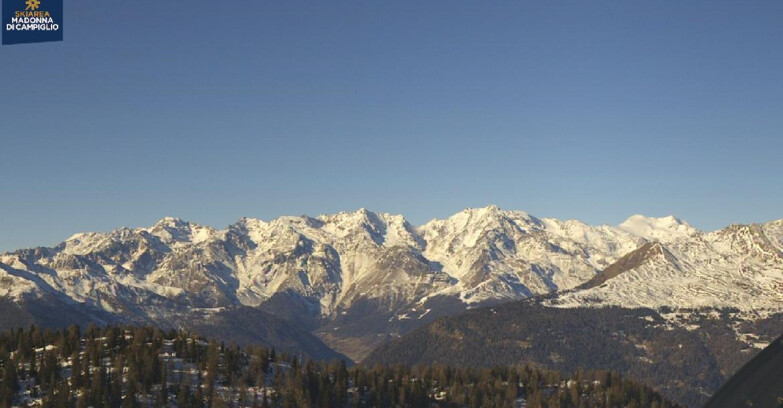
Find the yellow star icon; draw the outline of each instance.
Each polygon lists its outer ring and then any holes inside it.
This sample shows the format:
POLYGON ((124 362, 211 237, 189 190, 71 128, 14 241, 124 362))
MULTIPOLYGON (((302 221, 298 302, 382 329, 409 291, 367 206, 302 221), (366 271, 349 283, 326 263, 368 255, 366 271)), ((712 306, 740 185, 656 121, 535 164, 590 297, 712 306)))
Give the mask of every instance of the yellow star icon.
POLYGON ((35 10, 39 8, 41 3, 40 0, 26 0, 26 6, 27 6, 25 10, 35 10))

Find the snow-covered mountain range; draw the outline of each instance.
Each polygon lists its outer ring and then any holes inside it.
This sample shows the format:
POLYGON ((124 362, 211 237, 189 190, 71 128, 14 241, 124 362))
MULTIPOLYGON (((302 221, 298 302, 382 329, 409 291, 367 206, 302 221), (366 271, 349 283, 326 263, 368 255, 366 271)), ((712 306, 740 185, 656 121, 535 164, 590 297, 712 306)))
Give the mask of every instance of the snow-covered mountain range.
POLYGON ((24 304, 46 296, 134 321, 143 321, 176 326, 195 313, 204 316, 239 307, 259 308, 301 323, 335 347, 358 358, 388 335, 408 330, 432 318, 476 306, 565 291, 550 301, 553 306, 616 305, 636 307, 726 305, 756 310, 783 309, 783 220, 762 225, 736 226, 704 234, 675 217, 653 218, 635 215, 618 226, 591 226, 575 220, 563 221, 490 207, 471 209, 415 227, 402 216, 361 210, 314 217, 283 217, 270 221, 244 218, 222 230, 167 217, 148 228, 121 228, 108 233, 80 233, 54 247, 25 249, 0 255, 0 297, 24 304), (351 325, 372 320, 374 324, 351 325), (599 285, 587 284, 603 278, 599 285))

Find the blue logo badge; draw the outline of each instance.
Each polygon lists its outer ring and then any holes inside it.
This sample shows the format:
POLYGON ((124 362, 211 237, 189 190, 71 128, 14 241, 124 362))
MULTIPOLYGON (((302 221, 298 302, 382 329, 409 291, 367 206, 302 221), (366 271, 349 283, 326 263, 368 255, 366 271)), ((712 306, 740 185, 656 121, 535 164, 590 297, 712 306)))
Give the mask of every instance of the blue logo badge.
POLYGON ((2 13, 2 45, 12 44, 63 41, 63 0, 2 0, 3 4, 2 13))

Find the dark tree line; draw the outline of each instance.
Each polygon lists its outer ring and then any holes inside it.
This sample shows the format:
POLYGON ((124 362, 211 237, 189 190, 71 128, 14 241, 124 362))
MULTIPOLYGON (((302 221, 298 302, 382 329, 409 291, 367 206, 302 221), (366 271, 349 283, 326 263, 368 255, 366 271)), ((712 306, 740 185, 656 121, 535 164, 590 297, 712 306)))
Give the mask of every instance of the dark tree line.
POLYGON ((181 407, 185 408, 228 407, 518 407, 524 402, 528 408, 555 407, 674 407, 651 389, 610 372, 577 372, 569 376, 528 366, 501 367, 481 369, 451 367, 446 365, 347 367, 344 361, 318 362, 258 346, 242 347, 210 341, 183 331, 161 331, 150 327, 92 326, 83 331, 74 325, 66 330, 50 330, 33 327, 0 333, 0 408, 16 405, 40 405, 44 407, 124 407, 181 407))

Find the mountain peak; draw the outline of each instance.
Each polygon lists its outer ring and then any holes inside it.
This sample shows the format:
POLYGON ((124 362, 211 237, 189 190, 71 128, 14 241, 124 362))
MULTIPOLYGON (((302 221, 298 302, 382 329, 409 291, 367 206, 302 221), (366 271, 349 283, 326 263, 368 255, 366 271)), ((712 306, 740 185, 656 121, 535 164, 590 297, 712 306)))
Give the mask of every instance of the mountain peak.
POLYGON ((637 222, 641 221, 650 222, 669 223, 688 224, 674 215, 669 215, 661 217, 651 217, 641 214, 634 214, 626 219, 623 223, 630 222, 637 222))
POLYGON ((184 221, 180 218, 167 216, 154 223, 153 227, 180 227, 188 224, 189 223, 184 221))
POLYGON ((380 214, 373 212, 363 207, 353 211, 343 211, 331 214, 322 214, 317 217, 317 219, 323 222, 350 223, 358 225, 375 222, 380 218, 380 214))
POLYGON ((216 231, 212 228, 207 226, 203 226, 186 221, 176 217, 165 217, 145 231, 160 238, 167 243, 179 242, 200 243, 210 238, 216 231))
POLYGON ((468 207, 463 210, 462 213, 479 214, 495 214, 503 212, 497 205, 491 204, 484 207, 468 207))
POLYGON ((631 216, 618 226, 620 229, 632 234, 650 240, 656 240, 666 242, 676 239, 689 236, 699 231, 686 222, 672 215, 657 218, 637 214, 631 216))
POLYGON ((449 217, 448 219, 457 218, 462 218, 467 217, 475 220, 496 218, 501 217, 511 218, 534 219, 527 212, 519 210, 502 210, 499 206, 492 204, 482 207, 475 208, 471 207, 467 207, 462 211, 449 217))

